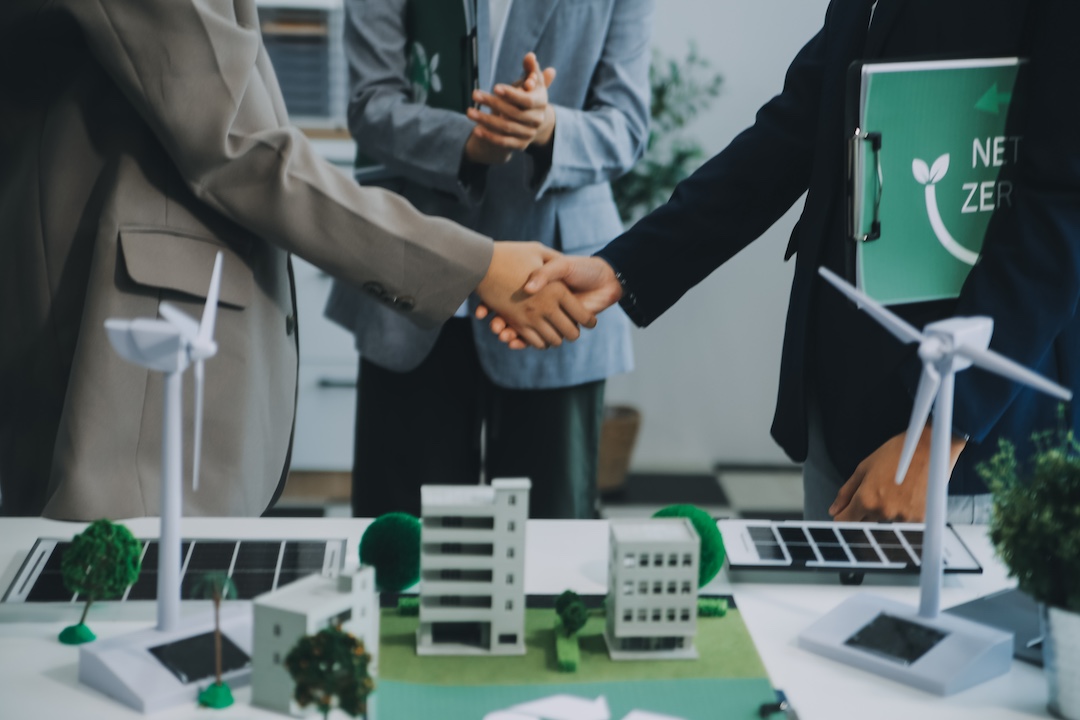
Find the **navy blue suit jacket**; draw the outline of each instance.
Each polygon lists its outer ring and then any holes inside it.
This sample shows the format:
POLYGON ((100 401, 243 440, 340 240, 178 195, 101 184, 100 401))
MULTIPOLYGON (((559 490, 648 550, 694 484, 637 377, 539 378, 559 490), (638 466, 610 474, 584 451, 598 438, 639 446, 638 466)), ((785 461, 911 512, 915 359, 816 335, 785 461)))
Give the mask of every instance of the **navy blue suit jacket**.
MULTIPOLYGON (((1080 362, 1080 327, 1075 314, 1080 291, 1080 92, 1080 45, 1074 39, 1080 24, 1080 3, 1075 0, 880 0, 869 32, 867 0, 833 0, 821 31, 802 49, 789 68, 782 93, 761 108, 754 124, 677 188, 671 200, 599 252, 623 276, 627 288, 622 304, 636 324, 647 325, 721 264, 758 237, 808 190, 804 211, 791 237, 787 257, 796 256, 772 435, 794 461, 804 461, 807 450, 806 401, 808 384, 815 383, 828 450, 841 473, 847 474, 888 438, 905 430, 920 369, 913 346, 903 346, 818 278, 821 264, 850 277, 854 244, 845 238, 844 156, 850 125, 845 108, 848 67, 853 61, 874 59, 1029 56, 1025 108, 1009 121, 1024 138, 1020 159, 1013 167, 1013 209, 994 213, 981 256, 957 300, 894 307, 916 327, 950 315, 988 315, 996 320, 992 348, 1075 390, 1080 362)), ((984 491, 974 467, 996 451, 999 436, 1016 441, 1021 453, 1029 451, 1031 431, 1057 427, 1057 401, 973 368, 957 376, 953 429, 971 438, 949 485, 953 494, 984 491)), ((1075 403, 1067 420, 1079 427, 1075 403)))

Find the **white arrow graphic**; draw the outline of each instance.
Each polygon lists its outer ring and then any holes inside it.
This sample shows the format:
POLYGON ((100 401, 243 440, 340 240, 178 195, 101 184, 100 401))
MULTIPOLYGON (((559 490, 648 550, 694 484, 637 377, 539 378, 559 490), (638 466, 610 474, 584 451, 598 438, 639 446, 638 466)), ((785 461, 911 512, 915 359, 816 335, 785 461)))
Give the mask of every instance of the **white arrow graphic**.
POLYGON ((950 154, 944 154, 937 159, 930 168, 922 159, 914 159, 912 163, 912 169, 915 179, 924 186, 926 209, 933 230, 940 244, 956 259, 969 265, 974 265, 979 254, 965 248, 953 238, 942 220, 937 203, 935 186, 946 174, 949 168, 950 154))

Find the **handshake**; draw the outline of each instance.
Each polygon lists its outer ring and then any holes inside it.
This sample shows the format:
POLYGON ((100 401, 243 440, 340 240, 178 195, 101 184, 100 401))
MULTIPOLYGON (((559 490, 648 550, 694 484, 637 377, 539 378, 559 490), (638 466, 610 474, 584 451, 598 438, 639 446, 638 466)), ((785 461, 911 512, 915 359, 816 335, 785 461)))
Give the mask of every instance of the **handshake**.
POLYGON ((490 329, 512 349, 558 347, 565 340, 575 341, 580 335, 580 327, 593 328, 596 323, 596 315, 618 301, 622 294, 622 287, 611 266, 599 257, 566 256, 542 244, 534 242, 496 242, 491 263, 476 291, 482 302, 475 314, 480 319, 490 318, 490 329))

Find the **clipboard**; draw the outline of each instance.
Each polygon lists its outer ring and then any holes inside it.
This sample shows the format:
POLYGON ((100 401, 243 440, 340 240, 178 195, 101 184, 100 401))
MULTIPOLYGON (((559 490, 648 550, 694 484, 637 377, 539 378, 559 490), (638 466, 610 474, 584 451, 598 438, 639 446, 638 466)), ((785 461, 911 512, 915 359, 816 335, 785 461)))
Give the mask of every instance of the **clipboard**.
POLYGON ((1004 58, 857 63, 849 70, 848 114, 854 128, 847 144, 848 232, 855 245, 855 280, 858 287, 880 303, 889 305, 955 298, 979 256, 992 214, 1011 207, 1011 183, 1001 173, 1018 160, 1023 150, 1022 137, 1013 130, 1011 120, 1022 101, 1022 71, 1027 61, 1017 57, 1004 58))

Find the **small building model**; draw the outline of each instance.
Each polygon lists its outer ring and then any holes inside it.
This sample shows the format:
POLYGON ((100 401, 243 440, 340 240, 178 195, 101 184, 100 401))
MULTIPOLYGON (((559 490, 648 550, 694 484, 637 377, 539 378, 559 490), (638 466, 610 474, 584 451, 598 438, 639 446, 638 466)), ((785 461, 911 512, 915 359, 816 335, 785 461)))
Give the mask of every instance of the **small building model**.
POLYGON ((697 657, 694 641, 697 621, 697 595, 700 540, 690 519, 680 517, 612 520, 610 526, 609 589, 607 599, 605 638, 612 660, 657 659, 693 659, 697 657))
POLYGON ((419 593, 420 605, 417 652, 422 655, 520 655, 525 653, 524 634, 524 571, 525 525, 528 517, 529 479, 495 479, 490 486, 422 486, 421 491, 422 519, 419 593))
POLYGON ((289 584, 280 589, 258 596, 254 601, 254 634, 252 658, 252 704, 285 714, 301 714, 293 703, 294 683, 284 664, 285 657, 302 636, 311 635, 328 626, 338 626, 364 642, 365 649, 372 657, 368 672, 374 676, 378 668, 379 608, 374 568, 362 565, 358 570, 331 577, 312 575, 289 584))

